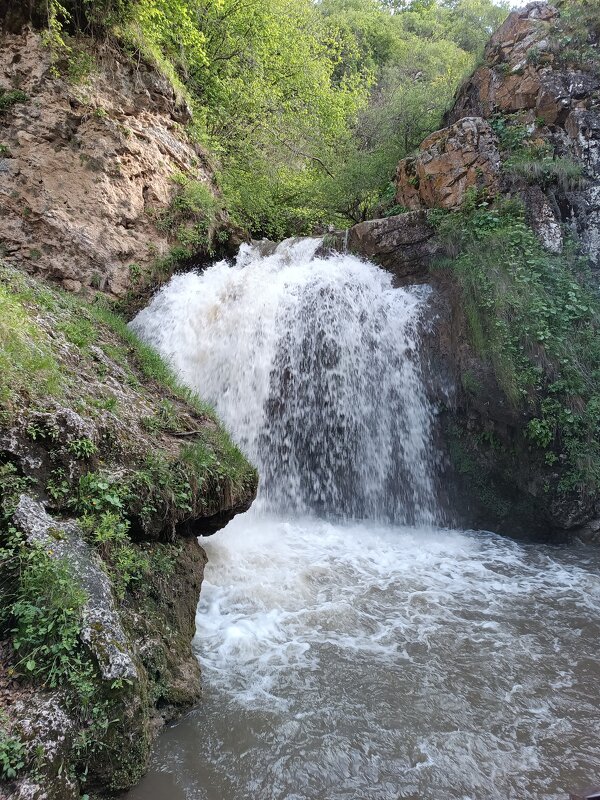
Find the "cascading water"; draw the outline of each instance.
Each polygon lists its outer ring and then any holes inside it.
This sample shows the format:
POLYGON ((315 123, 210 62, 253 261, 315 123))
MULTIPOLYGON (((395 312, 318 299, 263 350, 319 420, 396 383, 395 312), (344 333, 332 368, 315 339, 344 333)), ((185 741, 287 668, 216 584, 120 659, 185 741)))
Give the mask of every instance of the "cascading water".
POLYGON ((210 556, 198 610, 195 646, 203 669, 204 703, 159 739, 150 772, 129 800, 430 800, 524 800, 529 797, 564 800, 569 788, 600 778, 600 752, 597 643, 600 632, 600 555, 581 548, 562 549, 518 544, 492 534, 437 530, 431 437, 432 415, 420 380, 418 323, 427 311, 428 288, 397 290, 379 268, 346 255, 315 257, 318 240, 285 243, 261 256, 260 248, 243 248, 235 266, 221 262, 201 273, 176 276, 134 322, 135 329, 169 359, 183 381, 213 403, 239 443, 260 467, 262 483, 256 506, 203 544, 210 556))
POLYGON ((234 266, 222 261, 201 274, 179 275, 134 322, 132 326, 169 359, 183 381, 213 403, 238 442, 257 465, 261 479, 259 505, 270 510, 303 513, 314 510, 326 515, 431 524, 435 519, 430 440, 431 414, 420 378, 416 330, 429 288, 393 289, 389 274, 348 254, 315 258, 320 239, 283 241, 269 256, 260 256, 260 248, 244 246, 234 266))

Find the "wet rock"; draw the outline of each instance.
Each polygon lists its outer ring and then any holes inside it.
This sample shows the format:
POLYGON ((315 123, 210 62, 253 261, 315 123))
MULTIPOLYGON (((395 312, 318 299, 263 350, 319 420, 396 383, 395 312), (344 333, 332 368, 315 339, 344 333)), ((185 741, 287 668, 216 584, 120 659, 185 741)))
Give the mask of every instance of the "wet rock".
POLYGON ((440 251, 439 245, 435 242, 433 228, 428 224, 426 215, 422 210, 381 219, 367 221, 356 225, 349 229, 347 236, 338 237, 338 246, 345 244, 350 252, 354 252, 374 260, 388 270, 393 273, 398 284, 415 282, 424 280, 432 260, 440 251))
POLYGON ((72 747, 77 730, 72 715, 64 708, 63 699, 59 693, 37 693, 26 701, 18 700, 11 709, 11 715, 14 719, 13 730, 25 744, 28 759, 38 764, 37 773, 14 782, 9 796, 10 800, 78 800, 80 796, 77 783, 70 774, 69 767, 72 747))
POLYGON ((527 213, 527 219, 531 227, 535 231, 543 246, 551 253, 561 253, 563 246, 563 235, 560 223, 548 199, 542 190, 537 185, 526 189, 524 193, 527 213))

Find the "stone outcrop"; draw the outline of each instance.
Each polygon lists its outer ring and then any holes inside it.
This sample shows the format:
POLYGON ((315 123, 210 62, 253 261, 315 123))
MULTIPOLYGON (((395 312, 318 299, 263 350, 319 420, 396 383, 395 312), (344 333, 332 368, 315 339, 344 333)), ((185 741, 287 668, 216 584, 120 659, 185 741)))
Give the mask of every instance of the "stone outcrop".
POLYGON ((427 221, 427 214, 421 211, 366 221, 353 226, 346 232, 339 232, 325 239, 324 250, 330 249, 355 253, 371 259, 393 274, 398 285, 423 282, 428 279, 428 271, 436 255, 440 254, 440 247, 434 236, 434 231, 427 221))
POLYGON ((498 141, 489 124, 481 117, 464 117, 449 127, 432 134, 422 141, 417 156, 401 160, 397 168, 396 181, 397 186, 396 203, 411 210, 429 208, 454 209, 461 205, 469 188, 485 189, 493 194, 500 189, 500 157, 498 141))
POLYGON ((504 23, 493 35, 485 50, 483 65, 477 69, 460 90, 455 103, 448 116, 450 123, 474 113, 487 118, 495 112, 511 113, 521 111, 533 111, 535 115, 544 117, 549 124, 565 120, 570 107, 589 94, 593 83, 591 76, 577 71, 555 70, 552 65, 555 60, 549 36, 559 15, 557 9, 544 2, 534 2, 510 14, 504 23))
MULTIPOLYGON (((537 147, 546 149, 552 158, 571 160, 582 169, 582 180, 572 186, 550 181, 543 191, 533 188, 523 179, 518 180, 505 169, 501 188, 508 192, 519 192, 525 201, 529 220, 549 249, 556 252, 562 245, 561 225, 566 223, 580 240, 596 268, 600 268, 600 73, 563 58, 557 32, 560 21, 559 11, 546 3, 534 1, 521 10, 512 12, 492 37, 485 51, 484 62, 459 90, 455 103, 446 120, 451 127, 475 116, 489 120, 503 118, 510 124, 527 126, 537 147)), ((415 195, 409 180, 399 173, 398 197, 415 195)), ((590 30, 590 42, 597 50, 599 43, 590 30)))
MULTIPOLYGON (((44 686, 43 677, 29 676, 4 627, 0 629, 0 724, 25 746, 25 765, 10 785, 0 782, 0 796, 44 800, 77 800, 84 791, 123 790, 138 781, 146 769, 153 737, 161 726, 200 700, 200 669, 191 647, 206 556, 196 537, 213 533, 251 505, 257 489, 257 473, 234 447, 209 408, 197 404, 167 376, 162 366, 137 345, 122 323, 96 307, 0 264, 0 302, 3 314, 20 321, 13 332, 0 325, 0 340, 12 347, 0 375, 0 537, 5 545, 8 518, 27 554, 43 552, 51 562, 68 567, 69 578, 83 595, 77 635, 79 657, 92 666, 83 676, 93 683, 93 704, 110 724, 93 731, 94 741, 82 764, 81 746, 94 722, 90 711, 78 708, 78 695, 72 685, 44 686), (107 539, 96 535, 104 523, 108 525, 107 539), (85 769, 87 784, 78 783, 85 769)), ((0 601, 9 608, 19 579, 1 551, 0 601)))
POLYGON ((58 282, 69 291, 96 290, 120 297, 173 246, 170 232, 159 224, 161 213, 167 209, 176 188, 172 177, 179 173, 203 183, 214 192, 212 174, 203 151, 186 137, 183 127, 191 115, 184 101, 177 97, 170 83, 147 65, 130 62, 113 49, 82 40, 81 47, 94 65, 89 74, 77 82, 53 75, 50 51, 44 47, 39 34, 26 29, 22 34, 2 34, 0 28, 0 90, 23 92, 22 99, 0 113, 0 253, 9 264, 58 282))

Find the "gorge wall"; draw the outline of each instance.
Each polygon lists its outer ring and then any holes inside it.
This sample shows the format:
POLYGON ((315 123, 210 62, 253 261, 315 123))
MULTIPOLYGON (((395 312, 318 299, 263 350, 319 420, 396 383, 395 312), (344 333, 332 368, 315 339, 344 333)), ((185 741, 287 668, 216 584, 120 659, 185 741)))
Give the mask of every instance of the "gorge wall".
POLYGON ((59 283, 69 291, 106 294, 121 298, 147 284, 154 286, 169 276, 175 265, 193 253, 196 259, 210 250, 220 230, 219 247, 230 238, 227 215, 220 206, 208 153, 185 132, 192 115, 184 98, 176 93, 170 81, 144 61, 134 62, 107 41, 102 43, 80 35, 73 45, 75 54, 57 66, 39 31, 17 26, 18 33, 3 32, 0 53, 0 174, 1 252, 7 264, 59 283))
POLYGON ((72 800, 96 791, 113 793, 133 785, 144 773, 153 739, 160 727, 198 701, 200 693, 199 665, 190 648, 206 556, 196 537, 216 531, 251 504, 257 489, 257 473, 234 446, 211 409, 180 388, 159 356, 142 346, 112 309, 114 302, 137 303, 192 254, 197 258, 227 246, 232 228, 220 204, 207 154, 185 131, 191 112, 169 81, 147 63, 127 57, 113 45, 80 35, 71 39, 71 57, 60 61, 31 23, 26 3, 0 3, 0 238, 0 758, 0 797, 72 800))
MULTIPOLYGON (((600 262, 600 71, 598 59, 599 22, 578 21, 545 3, 535 2, 511 14, 487 44, 482 64, 460 89, 446 119, 448 126, 428 136, 414 155, 399 162, 396 177, 396 201, 408 213, 354 225, 345 238, 350 249, 372 258, 394 274, 399 285, 426 281, 436 286, 437 319, 432 320, 429 336, 430 388, 440 410, 440 432, 447 454, 444 480, 458 523, 479 528, 553 536, 575 531, 587 539, 599 529, 598 487, 577 479, 567 486, 564 477, 569 459, 557 428, 550 431, 545 453, 530 433, 553 400, 547 392, 559 391, 549 346, 529 340, 522 348, 532 369, 538 373, 537 383, 521 389, 521 397, 509 397, 500 375, 497 353, 485 352, 486 341, 477 343, 472 321, 487 303, 484 315, 509 329, 513 323, 500 318, 500 294, 512 292, 511 275, 503 274, 499 293, 483 296, 485 285, 514 261, 537 281, 536 263, 562 271, 587 285, 596 297, 600 262), (524 209, 524 220, 511 222, 513 236, 524 237, 512 250, 501 242, 494 261, 475 274, 477 260, 483 261, 487 249, 498 246, 491 228, 503 229, 514 201, 524 209), (471 276, 460 275, 457 260, 471 235, 471 276), (527 238, 528 229, 536 233, 537 245, 527 238)), ((592 458, 598 429, 581 434, 579 461, 592 458)), ((567 416, 593 401, 575 390, 564 402, 567 416)), ((552 300, 558 307, 570 306, 566 291, 552 300)), ((593 372, 596 357, 586 351, 584 369, 593 372)), ((571 353, 563 358, 571 363, 579 357, 571 353)))

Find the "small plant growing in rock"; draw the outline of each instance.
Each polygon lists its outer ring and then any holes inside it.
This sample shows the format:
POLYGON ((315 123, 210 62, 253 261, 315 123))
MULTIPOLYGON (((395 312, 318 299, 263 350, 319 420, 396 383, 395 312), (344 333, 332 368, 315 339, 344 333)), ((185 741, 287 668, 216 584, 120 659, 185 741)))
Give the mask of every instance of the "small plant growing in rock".
POLYGON ((137 284, 141 278, 142 272, 140 265, 136 263, 129 264, 129 273, 132 284, 137 284))
POLYGON ((7 780, 13 780, 26 765, 26 747, 20 738, 8 732, 5 727, 5 720, 0 720, 0 778, 7 780))
POLYGON ((51 472, 45 487, 48 494, 53 500, 58 502, 63 501, 71 494, 71 486, 63 469, 59 468, 51 472))
POLYGON ((68 445, 68 449, 77 459, 88 459, 97 452, 97 447, 87 436, 70 441, 68 445))
POLYGON ((52 442, 57 442, 60 437, 60 430, 57 424, 46 421, 42 422, 34 420, 28 424, 26 428, 27 435, 34 441, 41 440, 48 440, 52 442))
POLYGON ((7 90, 0 87, 0 115, 14 105, 27 102, 28 98, 27 94, 19 90, 7 90))

